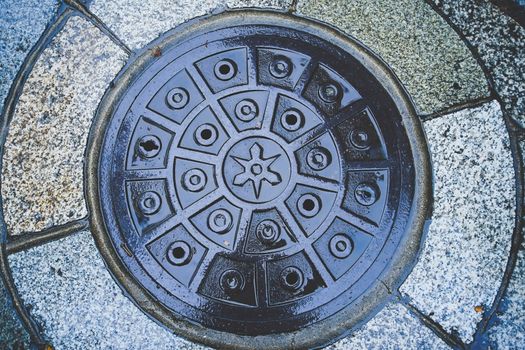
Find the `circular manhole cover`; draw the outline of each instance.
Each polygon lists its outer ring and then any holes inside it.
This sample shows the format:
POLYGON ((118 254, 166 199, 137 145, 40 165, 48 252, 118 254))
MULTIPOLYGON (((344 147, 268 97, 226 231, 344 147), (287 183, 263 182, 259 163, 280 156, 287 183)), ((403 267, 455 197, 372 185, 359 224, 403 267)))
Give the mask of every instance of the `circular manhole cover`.
POLYGON ((95 237, 106 262, 120 284, 143 310, 183 336, 215 346, 253 347, 253 335, 261 347, 318 346, 336 339, 368 316, 384 300, 388 288, 396 288, 413 263, 428 210, 429 186, 429 165, 421 130, 406 96, 386 69, 361 46, 318 24, 266 12, 233 12, 189 23, 160 39, 127 67, 101 105, 89 148, 88 192, 95 237))

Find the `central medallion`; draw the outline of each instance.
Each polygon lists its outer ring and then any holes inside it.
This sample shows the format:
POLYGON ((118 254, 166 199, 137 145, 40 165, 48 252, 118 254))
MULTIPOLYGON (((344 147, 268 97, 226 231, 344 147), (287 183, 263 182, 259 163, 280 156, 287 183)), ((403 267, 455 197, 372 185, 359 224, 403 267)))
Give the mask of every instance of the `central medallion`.
POLYGON ((285 151, 278 143, 270 139, 262 137, 248 137, 236 143, 229 151, 224 161, 223 168, 223 175, 226 185, 233 194, 240 199, 252 203, 261 203, 270 201, 278 197, 286 188, 289 182, 291 174, 291 167, 290 160, 285 151))

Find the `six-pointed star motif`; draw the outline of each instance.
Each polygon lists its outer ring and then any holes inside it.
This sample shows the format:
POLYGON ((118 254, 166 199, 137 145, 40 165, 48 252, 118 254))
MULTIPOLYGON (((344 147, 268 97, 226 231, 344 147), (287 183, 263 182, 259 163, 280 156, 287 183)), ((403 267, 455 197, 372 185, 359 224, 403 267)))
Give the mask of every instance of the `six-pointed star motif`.
POLYGON ((244 171, 236 175, 233 181, 233 184, 239 186, 244 186, 246 182, 251 181, 257 199, 259 197, 263 179, 272 185, 278 185, 282 180, 280 174, 270 169, 270 167, 276 159, 280 157, 280 153, 264 159, 263 149, 259 144, 255 142, 250 149, 250 159, 245 159, 234 156, 230 156, 239 164, 244 167, 244 171))

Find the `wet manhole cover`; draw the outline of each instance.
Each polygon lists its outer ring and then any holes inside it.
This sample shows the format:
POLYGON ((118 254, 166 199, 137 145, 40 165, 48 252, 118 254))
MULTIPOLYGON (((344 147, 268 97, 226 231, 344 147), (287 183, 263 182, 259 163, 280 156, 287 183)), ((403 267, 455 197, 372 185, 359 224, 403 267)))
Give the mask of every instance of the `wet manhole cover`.
POLYGON ((403 91, 382 64, 354 42, 318 24, 266 12, 232 12, 187 24, 155 42, 121 74, 101 105, 89 149, 88 192, 95 236, 100 250, 114 276, 140 308, 181 335, 213 346, 254 347, 252 337, 257 335, 257 347, 316 347, 338 338, 368 316, 400 282, 412 265, 428 210, 429 166, 422 133, 403 91))

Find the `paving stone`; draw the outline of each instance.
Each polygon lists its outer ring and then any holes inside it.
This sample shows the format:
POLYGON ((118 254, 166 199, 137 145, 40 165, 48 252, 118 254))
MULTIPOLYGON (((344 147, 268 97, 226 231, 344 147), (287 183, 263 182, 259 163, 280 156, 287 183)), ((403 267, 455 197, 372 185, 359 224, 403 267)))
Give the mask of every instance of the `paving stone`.
POLYGON ((493 349, 525 349, 525 255, 525 245, 520 249, 517 263, 506 294, 498 311, 498 316, 493 327, 489 331, 489 343, 493 349))
POLYGON ((30 341, 28 333, 26 332, 13 307, 1 278, 0 280, 0 349, 19 349, 24 347, 28 348, 30 341))
POLYGON ((327 350, 336 350, 359 349, 367 350, 374 349, 386 350, 389 349, 425 349, 430 350, 445 349, 449 349, 448 345, 445 343, 429 329, 407 311, 405 307, 398 303, 390 303, 352 336, 344 339, 327 348, 327 350))
POLYGON ((515 207, 515 186, 512 156, 509 147, 509 140, 498 103, 492 102, 477 108, 463 110, 424 123, 433 162, 434 178, 434 214, 419 263, 400 290, 413 300, 414 305, 439 323, 449 332, 457 332, 465 342, 470 342, 482 315, 478 307, 489 308, 500 285, 507 260, 514 223, 515 207))
POLYGON ((502 97, 505 109, 509 115, 525 127, 525 28, 521 26, 511 18, 505 15, 489 1, 469 0, 435 0, 435 2, 459 29, 477 50, 484 64, 490 72, 494 81, 497 93, 502 97))
POLYGON ((32 314, 43 329, 43 333, 57 349, 83 349, 87 347, 95 349, 142 349, 166 349, 195 350, 204 349, 174 335, 148 318, 125 296, 109 274, 89 232, 84 232, 9 257, 16 285, 25 304, 30 307, 32 314))
POLYGON ((452 105, 488 95, 488 88, 483 72, 468 49, 459 37, 433 9, 423 1, 397 0, 376 1, 372 0, 340 1, 320 0, 299 0, 297 13, 326 22, 355 37, 374 51, 391 66, 411 95, 420 114, 429 114, 452 105))
MULTIPOLYGON (((13 80, 21 66, 25 57, 37 41, 58 7, 57 1, 53 0, 2 0, 0 5, 1 9, 0 22, 0 115, 2 112, 5 101, 13 80)), ((30 340, 12 305, 4 285, 0 278, 0 349, 28 348, 30 340)))
POLYGON ((4 101, 7 96, 10 87, 15 76, 27 54, 37 41, 55 12, 58 6, 58 1, 54 0, 2 0, 0 3, 1 10, 0 19, 0 113, 2 112, 4 101))
POLYGON ((18 234, 24 231, 36 231, 87 215, 83 196, 83 158, 89 128, 97 106, 106 88, 124 63, 125 54, 89 22, 76 16, 70 18, 65 26, 41 55, 27 80, 13 117, 6 142, 2 173, 2 191, 5 218, 10 234, 18 234))
POLYGON ((132 0, 117 0, 113 1, 99 0, 92 0, 90 10, 100 18, 128 45, 133 49, 142 47, 166 31, 180 24, 193 18, 205 15, 213 11, 229 8, 252 7, 260 7, 280 9, 287 9, 292 0, 205 0, 201 1, 179 0, 154 0, 150 1, 132 0))

